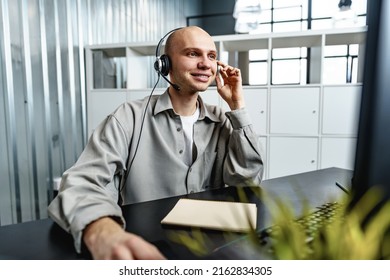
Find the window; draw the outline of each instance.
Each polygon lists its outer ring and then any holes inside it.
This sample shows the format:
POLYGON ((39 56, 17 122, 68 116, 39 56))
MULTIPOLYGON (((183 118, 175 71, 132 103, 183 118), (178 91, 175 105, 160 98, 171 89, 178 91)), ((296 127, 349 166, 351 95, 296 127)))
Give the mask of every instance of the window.
POLYGON ((268 56, 268 50, 264 49, 260 49, 262 50, 253 50, 249 51, 249 58, 250 62, 249 67, 249 84, 252 85, 264 85, 268 83, 268 64, 267 60, 268 56))
MULTIPOLYGON (((261 2, 262 11, 261 18, 261 23, 256 31, 250 33, 285 32, 291 32, 312 29, 325 29, 334 28, 334 16, 339 11, 338 4, 341 0, 265 0, 261 2)), ((270 77, 268 77, 268 64, 267 60, 268 54, 266 50, 251 50, 249 53, 249 85, 266 85, 269 78, 271 84, 306 84, 308 79, 308 65, 310 62, 309 50, 306 48, 286 48, 284 49, 273 49, 271 56, 270 77)), ((323 68, 323 82, 328 84, 351 83, 357 82, 358 45, 345 45, 341 46, 326 46, 325 53, 325 58, 323 68)), ((366 18, 367 0, 354 0, 351 7, 356 15, 356 20, 352 23, 356 26, 364 26, 366 23, 366 18)))
MULTIPOLYGON (((329 0, 325 1, 321 0, 310 0, 312 4, 311 17, 311 29, 328 29, 334 27, 334 19, 335 15, 339 12, 338 4, 341 0, 329 0)), ((366 25, 366 18, 367 0, 353 0, 351 7, 356 16, 356 19, 354 19, 352 24, 355 26, 362 26, 366 25)))
POLYGON ((306 30, 308 25, 307 26, 308 16, 308 0, 262 0, 261 5, 262 11, 260 17, 260 23, 257 29, 250 33, 278 32, 295 31, 306 30))
POLYGON ((323 76, 323 83, 328 84, 353 83, 357 83, 357 71, 358 57, 359 45, 337 45, 335 46, 326 46, 324 50, 325 51, 324 55, 323 76))
POLYGON ((307 48, 302 47, 300 48, 293 48, 273 49, 272 53, 271 76, 271 84, 306 84, 307 64, 307 48))

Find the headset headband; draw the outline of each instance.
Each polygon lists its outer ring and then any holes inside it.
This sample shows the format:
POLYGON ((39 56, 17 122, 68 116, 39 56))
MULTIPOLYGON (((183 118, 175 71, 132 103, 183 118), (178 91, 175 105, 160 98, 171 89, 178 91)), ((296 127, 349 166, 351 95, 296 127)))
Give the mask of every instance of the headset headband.
POLYGON ((160 53, 160 49, 166 37, 167 37, 174 32, 183 28, 184 27, 178 27, 180 28, 176 28, 170 31, 163 36, 160 40, 156 48, 156 58, 158 58, 160 53))

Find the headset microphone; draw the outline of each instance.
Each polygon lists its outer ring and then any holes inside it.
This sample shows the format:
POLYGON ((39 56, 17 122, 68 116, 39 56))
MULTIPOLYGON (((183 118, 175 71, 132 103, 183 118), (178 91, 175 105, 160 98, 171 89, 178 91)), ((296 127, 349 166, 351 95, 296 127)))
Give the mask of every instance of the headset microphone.
POLYGON ((175 90, 180 91, 180 87, 176 84, 174 84, 167 79, 164 75, 162 75, 163 79, 165 79, 175 90))

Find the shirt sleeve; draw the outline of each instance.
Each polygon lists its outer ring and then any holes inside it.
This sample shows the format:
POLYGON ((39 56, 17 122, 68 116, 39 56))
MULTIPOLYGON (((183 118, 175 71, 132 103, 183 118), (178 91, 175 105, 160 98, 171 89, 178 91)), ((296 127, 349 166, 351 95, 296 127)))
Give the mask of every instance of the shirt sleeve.
POLYGON ((118 204, 118 189, 120 178, 124 171, 128 152, 128 141, 122 128, 114 116, 109 116, 93 133, 87 145, 76 163, 64 173, 61 182, 60 192, 48 207, 49 216, 64 229, 73 235, 76 251, 80 253, 81 249, 82 230, 90 223, 102 217, 108 216, 113 218, 125 227, 125 222, 122 216, 121 209, 118 204))
POLYGON ((227 118, 229 119, 233 129, 229 139, 228 150, 224 165, 223 176, 225 184, 235 186, 252 184, 259 185, 261 182, 263 174, 263 162, 261 154, 261 146, 258 135, 254 132, 248 111, 244 108, 231 111, 226 113, 227 118))

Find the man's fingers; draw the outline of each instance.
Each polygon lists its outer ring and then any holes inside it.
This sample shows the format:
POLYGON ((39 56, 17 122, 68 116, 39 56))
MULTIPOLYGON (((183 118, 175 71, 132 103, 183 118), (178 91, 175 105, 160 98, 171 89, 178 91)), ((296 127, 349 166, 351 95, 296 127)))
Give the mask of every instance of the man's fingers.
POLYGON ((146 259, 153 260, 166 259, 158 249, 157 247, 150 243, 146 241, 142 238, 138 236, 133 235, 131 239, 128 240, 127 245, 131 251, 134 257, 134 259, 143 259, 148 260, 146 259))

